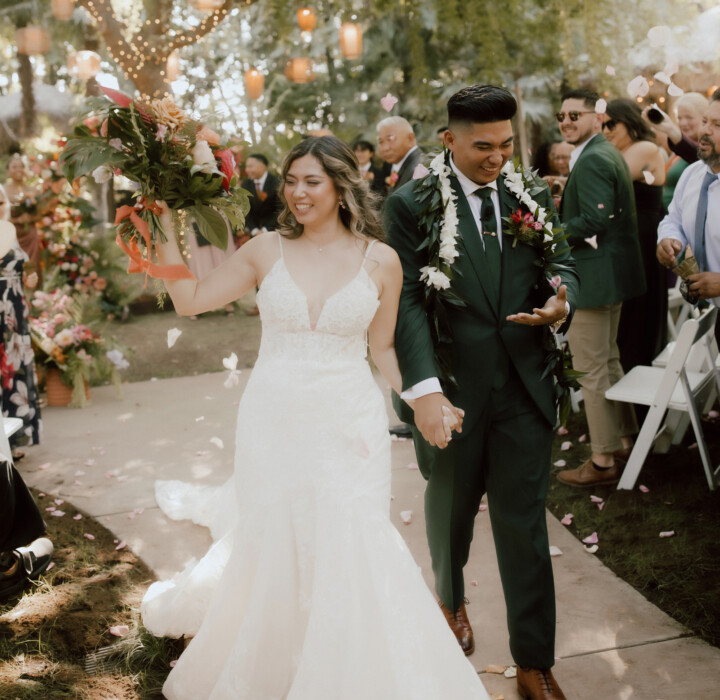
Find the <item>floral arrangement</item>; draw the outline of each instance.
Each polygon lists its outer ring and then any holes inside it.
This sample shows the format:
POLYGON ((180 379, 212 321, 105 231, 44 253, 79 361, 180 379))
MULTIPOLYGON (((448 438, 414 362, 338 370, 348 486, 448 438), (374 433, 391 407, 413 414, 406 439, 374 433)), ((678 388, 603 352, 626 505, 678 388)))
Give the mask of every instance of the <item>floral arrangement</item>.
POLYGON ((242 228, 249 206, 248 193, 236 187, 233 153, 215 132, 188 116, 168 97, 161 99, 135 100, 117 91, 101 88, 109 100, 94 101, 91 106, 92 113, 77 124, 60 158, 60 166, 70 180, 91 174, 97 182, 108 182, 114 174, 122 175, 138 185, 136 204, 122 206, 116 211, 117 242, 130 258, 129 272, 143 272, 152 277, 163 278, 192 276, 184 266, 158 266, 152 262, 152 249, 155 242, 167 240, 160 223, 158 200, 165 201, 174 214, 191 217, 209 243, 224 250, 227 244, 227 225, 236 230, 242 228))
POLYGON ((121 357, 109 356, 106 342, 83 318, 88 308, 86 301, 69 296, 60 288, 50 293, 36 291, 33 296, 29 323, 31 337, 36 348, 37 359, 44 364, 56 367, 60 371, 62 382, 73 389, 72 406, 85 406, 85 382, 89 381, 92 369, 101 372, 110 370, 116 385, 120 386, 115 367, 122 364, 121 357))
MULTIPOLYGON (((459 254, 457 247, 458 221, 455 195, 450 181, 451 171, 444 150, 430 162, 427 173, 420 179, 416 189, 417 200, 421 207, 419 223, 426 236, 423 247, 427 248, 429 264, 421 269, 421 281, 425 282, 425 304, 432 323, 431 332, 435 349, 435 361, 445 381, 456 384, 450 361, 450 349, 453 339, 452 329, 448 320, 447 306, 461 308, 467 305, 452 288, 454 273, 453 265, 459 254)), ((554 293, 560 283, 559 272, 565 267, 555 260, 558 244, 568 238, 563 227, 554 227, 550 212, 533 199, 548 186, 531 171, 526 169, 517 161, 507 161, 501 172, 507 189, 518 199, 520 206, 510 217, 504 217, 503 234, 512 238, 513 247, 520 243, 535 248, 538 253, 537 266, 541 268, 549 296, 554 293)), ((546 350, 544 377, 549 373, 554 373, 556 397, 562 423, 566 421, 570 408, 570 389, 578 387, 577 378, 582 374, 572 370, 571 358, 567 347, 559 347, 547 326, 544 346, 546 350)))

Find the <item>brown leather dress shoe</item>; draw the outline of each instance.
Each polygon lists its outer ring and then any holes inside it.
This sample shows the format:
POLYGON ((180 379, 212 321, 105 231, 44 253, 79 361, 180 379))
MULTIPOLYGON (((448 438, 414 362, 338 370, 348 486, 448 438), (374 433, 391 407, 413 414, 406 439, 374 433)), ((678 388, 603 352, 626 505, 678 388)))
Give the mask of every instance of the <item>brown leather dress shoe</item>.
POLYGON ((465 603, 463 603, 455 613, 451 612, 440 600, 439 603, 440 607, 450 627, 466 656, 470 655, 475 651, 474 635, 466 613, 465 603))
POLYGON ((528 668, 517 666, 517 687, 519 693, 524 700, 568 700, 559 687, 550 669, 545 670, 528 668))
POLYGON ((594 487, 600 485, 614 485, 618 483, 620 478, 620 471, 616 463, 607 470, 600 471, 594 467, 591 459, 589 459, 578 468, 571 470, 564 470, 557 474, 557 479, 564 484, 574 487, 585 488, 594 487))

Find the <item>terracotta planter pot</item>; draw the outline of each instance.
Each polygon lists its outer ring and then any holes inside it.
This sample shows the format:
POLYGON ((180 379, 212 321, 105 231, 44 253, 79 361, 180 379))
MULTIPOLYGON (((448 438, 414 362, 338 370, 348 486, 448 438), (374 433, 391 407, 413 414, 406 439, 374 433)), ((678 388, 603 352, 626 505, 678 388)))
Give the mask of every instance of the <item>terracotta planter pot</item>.
MULTIPOLYGON (((48 366, 45 373, 45 383, 48 406, 56 406, 60 407, 69 405, 72 399, 72 387, 69 387, 63 383, 60 372, 56 367, 48 366)), ((90 396, 88 383, 85 379, 85 397, 89 400, 90 396)))

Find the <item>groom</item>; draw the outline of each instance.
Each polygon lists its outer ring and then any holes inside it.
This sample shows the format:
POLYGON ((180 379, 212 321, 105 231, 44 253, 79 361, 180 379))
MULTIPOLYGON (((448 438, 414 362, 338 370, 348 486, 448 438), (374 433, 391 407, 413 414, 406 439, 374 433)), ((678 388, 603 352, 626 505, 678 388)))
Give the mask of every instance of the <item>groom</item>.
MULTIPOLYGON (((420 272, 429 262, 418 197, 424 181, 410 182, 386 200, 385 213, 389 241, 401 258, 404 276, 396 334, 396 348, 403 377, 403 398, 414 399, 414 412, 394 397, 401 420, 412 423, 418 464, 427 482, 425 497, 426 524, 437 591, 444 614, 466 655, 474 651, 473 633, 465 612, 463 568, 468 559, 474 521, 482 496, 486 493, 507 609, 511 651, 518 668, 518 687, 522 696, 533 700, 565 698, 550 670, 554 662, 555 609, 554 588, 546 525, 545 502, 556 413, 552 376, 543 376, 548 325, 564 331, 579 287, 568 248, 563 242, 556 261, 564 264, 557 296, 553 294, 536 262, 539 253, 526 243, 513 244, 502 219, 520 208, 527 211, 505 185, 501 169, 513 153, 512 119, 517 107, 511 92, 497 86, 475 85, 457 92, 448 102, 449 128, 445 135, 450 185, 456 197, 458 252, 450 286, 466 305, 445 307, 451 335, 451 369, 457 384, 441 384, 431 329, 442 320, 425 307, 425 285, 420 272), (448 400, 465 411, 463 430, 444 450, 442 405, 448 400)), ((544 189, 532 198, 551 212, 554 224, 559 225, 548 191, 544 189)))

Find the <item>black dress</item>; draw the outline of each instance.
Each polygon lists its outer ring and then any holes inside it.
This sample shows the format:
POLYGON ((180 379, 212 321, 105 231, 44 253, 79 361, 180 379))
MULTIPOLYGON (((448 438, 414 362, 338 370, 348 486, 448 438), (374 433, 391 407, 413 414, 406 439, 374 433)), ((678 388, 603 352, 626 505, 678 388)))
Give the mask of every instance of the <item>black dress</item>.
POLYGON ((633 181, 636 206, 640 246, 647 287, 646 292, 641 296, 628 300, 623 303, 618 333, 618 343, 621 364, 625 372, 637 365, 650 365, 655 357, 662 351, 667 341, 667 326, 668 294, 665 269, 659 263, 656 256, 658 226, 664 215, 661 186, 649 185, 645 182, 633 181))

